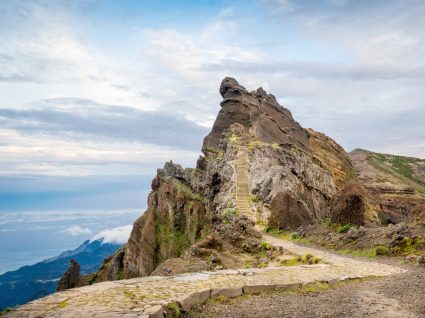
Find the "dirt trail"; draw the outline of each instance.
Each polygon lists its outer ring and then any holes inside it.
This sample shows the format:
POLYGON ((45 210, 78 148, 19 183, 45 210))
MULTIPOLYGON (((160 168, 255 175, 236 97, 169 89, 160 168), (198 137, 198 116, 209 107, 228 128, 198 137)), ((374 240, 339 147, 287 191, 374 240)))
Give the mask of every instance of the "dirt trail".
POLYGON ((203 307, 202 312, 193 312, 187 317, 214 317, 233 318, 240 317, 249 318, 263 317, 267 318, 288 317, 353 317, 358 318, 362 317, 385 318, 414 318, 425 317, 425 305, 423 298, 425 287, 425 268, 411 266, 406 269, 393 272, 394 266, 383 263, 342 256, 329 251, 303 246, 265 234, 265 239, 272 245, 281 246, 287 250, 301 254, 311 253, 322 258, 331 264, 332 268, 338 272, 338 268, 350 271, 355 268, 360 271, 372 271, 385 278, 353 283, 349 283, 341 287, 334 288, 318 293, 301 294, 293 293, 281 293, 277 292, 252 296, 228 303, 222 303, 208 304, 203 307))
POLYGON ((351 283, 344 286, 317 293, 302 294, 292 293, 276 293, 256 295, 228 303, 207 304, 202 308, 202 312, 193 312, 187 316, 193 318, 197 317, 210 318, 214 317, 231 318, 241 317, 248 318, 272 318, 307 317, 311 318, 346 317, 361 318, 365 317, 378 318, 420 318, 425 317, 425 304, 423 300, 423 293, 425 286, 425 269, 413 268, 408 272, 370 281, 351 283))

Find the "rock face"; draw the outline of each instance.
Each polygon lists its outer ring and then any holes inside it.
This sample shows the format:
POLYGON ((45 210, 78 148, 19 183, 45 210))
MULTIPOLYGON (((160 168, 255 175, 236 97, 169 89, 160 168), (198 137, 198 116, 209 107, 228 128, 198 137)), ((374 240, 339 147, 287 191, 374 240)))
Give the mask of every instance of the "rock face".
MULTIPOLYGON (((261 203, 259 209, 264 210, 271 205, 276 208, 272 211, 264 211, 265 215, 271 213, 275 216, 283 211, 272 202, 285 201, 291 208, 284 211, 287 215, 284 219, 299 218, 298 213, 294 214, 299 206, 302 210, 302 219, 310 222, 322 219, 326 214, 329 200, 353 174, 353 166, 345 151, 331 139, 323 134, 302 128, 293 118, 289 110, 279 105, 274 96, 265 92, 262 87, 250 93, 234 79, 225 78, 220 87, 220 92, 223 97, 220 110, 211 132, 204 140, 203 151, 205 155, 198 164, 198 168, 205 171, 207 175, 215 176, 215 180, 222 186, 217 204, 219 209, 224 205, 235 204, 230 194, 234 192, 234 169, 232 165, 237 149, 237 144, 247 144, 249 151, 249 188, 252 195, 257 196, 261 203), (220 156, 226 160, 211 160, 220 156)), ((214 185, 214 181, 210 180, 209 185, 214 185)))
POLYGON ((322 133, 314 131, 313 129, 307 129, 309 136, 309 141, 313 156, 313 160, 318 164, 332 173, 337 190, 341 190, 347 181, 355 177, 355 170, 352 162, 342 147, 329 137, 322 133))
POLYGON ((109 259, 105 261, 97 274, 96 281, 104 281, 139 276, 146 276, 151 274, 160 263, 166 259, 180 256, 188 248, 192 245, 199 236, 207 217, 203 196, 194 192, 187 177, 191 170, 186 171, 179 165, 168 162, 163 169, 159 169, 156 177, 152 183, 152 191, 148 196, 148 210, 135 221, 128 243, 126 244, 109 259))
POLYGON ((299 228, 300 226, 305 225, 312 224, 314 221, 307 209, 305 205, 299 200, 294 200, 294 195, 289 192, 279 192, 273 199, 271 205, 271 214, 269 222, 269 226, 276 228, 281 228, 294 230, 299 228))
POLYGON ((359 184, 356 182, 349 182, 338 194, 334 196, 331 205, 331 219, 332 223, 343 225, 348 224, 356 225, 360 226, 365 224, 366 219, 367 215, 366 213, 367 211, 366 194, 359 184))
POLYGON ((76 287, 78 282, 80 278, 80 266, 75 260, 71 259, 70 261, 70 265, 68 269, 62 276, 59 281, 57 285, 56 291, 60 291, 76 287))
POLYGON ((378 216, 381 224, 394 224, 406 221, 411 221, 418 217, 419 213, 420 207, 425 205, 425 176, 423 172, 425 169, 425 160, 422 159, 376 153, 360 149, 356 149, 350 153, 350 157, 354 163, 359 182, 367 190, 371 206, 378 216))
MULTIPOLYGON (((203 155, 198 160, 196 169, 186 169, 170 162, 160 169, 152 182, 152 191, 149 195, 147 211, 135 222, 129 241, 109 259, 105 261, 94 280, 98 281, 149 275, 165 260, 178 257, 191 246, 196 246, 202 242, 210 242, 202 234, 204 230, 211 233, 220 243, 239 251, 254 250, 259 243, 259 238, 254 229, 252 220, 241 218, 237 200, 237 162, 248 162, 241 168, 248 170, 240 175, 248 175, 248 191, 243 191, 246 206, 252 199, 252 207, 257 223, 283 228, 295 229, 301 225, 318 222, 329 215, 329 201, 353 174, 353 168, 346 152, 330 138, 312 130, 306 130, 294 120, 289 110, 279 105, 274 96, 265 92, 262 88, 249 92, 234 79, 226 78, 222 81, 219 91, 223 98, 220 110, 211 132, 204 140, 202 149, 203 155)), ((211 248, 202 247, 201 251, 211 253, 211 248)))

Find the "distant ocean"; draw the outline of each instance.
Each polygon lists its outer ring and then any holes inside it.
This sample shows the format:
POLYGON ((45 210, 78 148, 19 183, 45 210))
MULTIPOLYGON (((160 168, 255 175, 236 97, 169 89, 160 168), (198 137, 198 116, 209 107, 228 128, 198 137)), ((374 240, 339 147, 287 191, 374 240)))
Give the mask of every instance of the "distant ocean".
POLYGON ((12 212, 0 212, 0 275, 7 271, 14 270, 25 265, 30 265, 47 258, 55 256, 66 250, 73 249, 77 247, 86 240, 91 238, 101 231, 130 224, 143 213, 144 209, 127 209, 123 210, 95 210, 73 211, 34 211, 12 212))

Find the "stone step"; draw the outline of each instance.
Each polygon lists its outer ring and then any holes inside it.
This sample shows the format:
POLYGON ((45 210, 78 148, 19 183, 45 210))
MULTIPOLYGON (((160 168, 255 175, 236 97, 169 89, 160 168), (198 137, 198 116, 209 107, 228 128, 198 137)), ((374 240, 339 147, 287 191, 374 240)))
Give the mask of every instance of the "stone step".
POLYGON ((249 169, 248 154, 247 147, 243 145, 239 147, 237 163, 236 198, 238 208, 241 213, 251 218, 253 217, 253 212, 250 200, 249 190, 248 167, 249 169))

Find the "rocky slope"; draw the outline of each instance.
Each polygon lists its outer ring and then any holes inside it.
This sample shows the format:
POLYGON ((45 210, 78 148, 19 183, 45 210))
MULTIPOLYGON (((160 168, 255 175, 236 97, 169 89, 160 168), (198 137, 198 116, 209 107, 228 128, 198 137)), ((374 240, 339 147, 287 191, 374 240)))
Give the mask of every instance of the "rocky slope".
POLYGON ((355 166, 359 181, 368 192, 372 208, 376 211, 380 219, 381 223, 386 224, 390 223, 394 224, 404 221, 413 221, 420 217, 425 210, 425 160, 416 158, 406 157, 386 154, 382 154, 360 149, 356 149, 350 153, 350 157, 355 166))
POLYGON ((140 218, 136 220, 128 242, 110 258, 106 260, 95 277, 95 281, 112 280, 137 276, 146 276, 152 273, 161 262, 169 258, 179 257, 188 248, 195 243, 208 217, 203 197, 200 193, 195 193, 190 184, 191 178, 195 178, 196 172, 189 170, 185 170, 179 165, 168 162, 163 169, 159 169, 157 175, 152 182, 152 190, 148 198, 148 209, 140 218))
POLYGON ((110 258, 106 260, 93 281, 100 281, 149 275, 165 260, 192 254, 215 258, 223 248, 241 252, 255 252, 259 237, 253 229, 254 223, 282 228, 296 229, 301 225, 319 222, 330 215, 329 202, 353 175, 353 167, 347 154, 336 142, 323 134, 302 128, 293 118, 289 110, 279 105, 274 96, 265 92, 262 88, 249 92, 234 79, 226 78, 222 81, 219 91, 223 98, 220 110, 211 132, 204 140, 202 149, 203 155, 198 160, 196 169, 185 169, 169 161, 158 173, 152 183, 152 190, 148 199, 148 210, 135 222, 129 241, 110 258), (238 175, 248 180, 237 182, 238 175), (236 188, 246 184, 247 190, 236 188), (247 215, 246 210, 254 211, 247 215))

